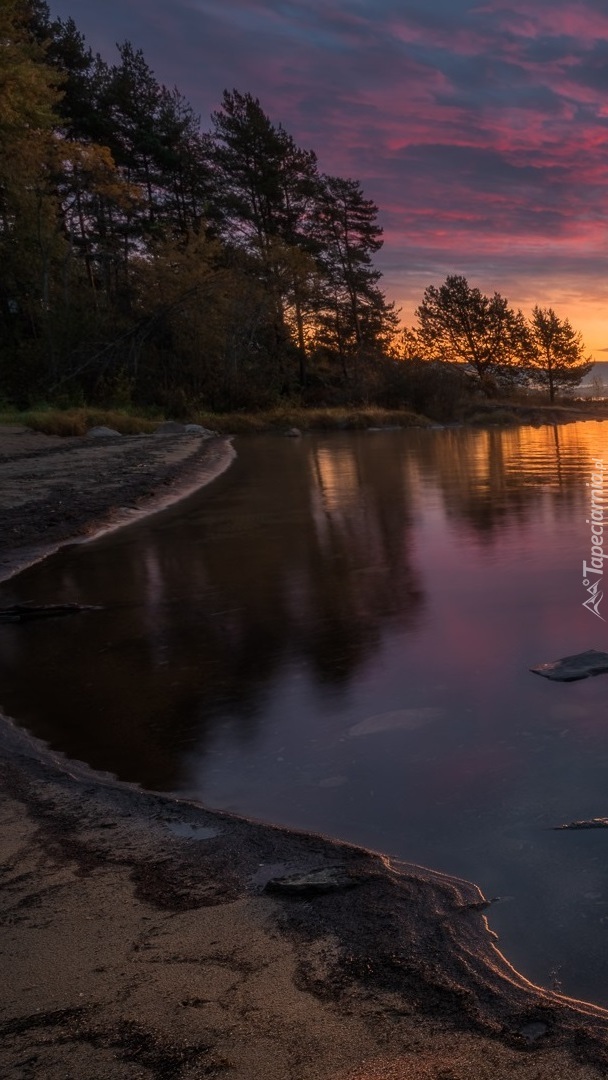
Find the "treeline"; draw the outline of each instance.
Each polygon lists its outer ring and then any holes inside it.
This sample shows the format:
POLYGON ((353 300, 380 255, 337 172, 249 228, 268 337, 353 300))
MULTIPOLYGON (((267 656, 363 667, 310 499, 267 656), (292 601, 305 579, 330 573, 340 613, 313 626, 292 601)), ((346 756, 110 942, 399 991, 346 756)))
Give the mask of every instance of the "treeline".
POLYGON ((187 403, 217 408, 264 404, 317 387, 321 394, 343 386, 356 395, 366 363, 385 354, 397 328, 397 315, 379 285, 372 258, 382 244, 377 207, 365 197, 358 181, 321 174, 314 152, 301 149, 281 126, 273 124, 252 95, 226 91, 207 134, 180 91, 160 85, 141 52, 126 42, 113 65, 91 52, 73 21, 54 20, 41 0, 4 0, 0 17, 0 255, 3 270, 0 291, 2 394, 13 401, 28 403, 34 398, 130 399, 179 411, 187 403))
POLYGON ((250 93, 226 92, 207 132, 180 91, 160 85, 140 50, 123 43, 114 64, 91 52, 73 20, 54 20, 44 0, 1 0, 0 25, 0 399, 23 408, 37 402, 151 405, 177 415, 199 408, 214 410, 265 407, 286 399, 307 404, 409 404, 422 411, 444 415, 473 388, 490 394, 505 386, 546 383, 551 393, 582 378, 584 360, 579 336, 548 310, 527 322, 500 297, 488 298, 457 276, 425 294, 415 330, 400 331, 395 306, 387 301, 373 259, 383 243, 377 208, 364 194, 358 181, 322 174, 313 151, 300 148, 280 124, 273 123, 250 93))
POLYGON ((413 360, 451 361, 460 364, 478 387, 490 396, 511 391, 515 388, 545 388, 552 403, 557 394, 572 390, 593 367, 585 349, 580 333, 574 330, 568 319, 560 319, 553 309, 535 306, 529 318, 510 307, 506 299, 496 292, 491 297, 470 286, 464 276, 450 275, 441 287, 429 286, 425 292, 423 301, 416 311, 417 325, 403 332, 403 358, 413 360))

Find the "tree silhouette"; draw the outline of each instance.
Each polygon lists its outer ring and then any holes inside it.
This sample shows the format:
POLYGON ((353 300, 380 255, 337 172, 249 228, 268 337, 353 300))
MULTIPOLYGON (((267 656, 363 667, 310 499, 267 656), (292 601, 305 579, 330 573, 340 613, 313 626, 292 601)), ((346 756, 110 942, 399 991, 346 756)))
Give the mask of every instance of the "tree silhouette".
POLYGON ((575 387, 587 375, 593 366, 589 356, 585 356, 585 348, 580 334, 573 329, 568 319, 560 319, 552 308, 543 309, 535 306, 529 324, 529 338, 530 348, 529 361, 533 369, 533 378, 548 388, 549 400, 553 402, 557 391, 575 387))
POLYGON ((516 379, 521 375, 521 363, 525 353, 526 329, 523 314, 511 310, 506 299, 496 292, 491 298, 485 295, 477 288, 471 288, 465 277, 452 274, 441 287, 430 286, 425 292, 423 301, 416 311, 418 322, 418 339, 427 353, 427 358, 461 362, 471 366, 482 385, 491 386, 495 380, 516 379))

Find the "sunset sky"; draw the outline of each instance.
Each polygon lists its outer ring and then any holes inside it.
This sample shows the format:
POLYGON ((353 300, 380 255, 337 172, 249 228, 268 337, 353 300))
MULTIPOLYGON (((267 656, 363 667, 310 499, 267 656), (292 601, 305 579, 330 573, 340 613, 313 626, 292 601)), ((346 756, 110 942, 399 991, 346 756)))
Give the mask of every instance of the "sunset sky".
POLYGON ((141 48, 160 81, 179 87, 200 114, 205 129, 226 88, 252 92, 275 123, 280 121, 302 147, 315 149, 322 171, 361 179, 366 195, 379 204, 386 242, 377 259, 387 294, 401 306, 403 322, 409 323, 427 285, 441 283, 448 273, 461 273, 485 292, 499 291, 527 313, 533 305, 550 306, 580 329, 594 359, 608 360, 607 276, 608 172, 608 0, 302 0, 50 0, 53 14, 73 17, 94 50, 114 60, 115 42, 128 39, 141 48))

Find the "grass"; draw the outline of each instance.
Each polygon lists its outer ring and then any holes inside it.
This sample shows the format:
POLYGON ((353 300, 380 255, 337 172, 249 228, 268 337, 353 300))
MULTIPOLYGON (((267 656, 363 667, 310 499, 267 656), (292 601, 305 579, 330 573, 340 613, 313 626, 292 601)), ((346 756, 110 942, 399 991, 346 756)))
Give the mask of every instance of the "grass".
MULTIPOLYGON (((431 420, 408 409, 386 409, 374 406, 356 407, 311 408, 280 406, 272 409, 246 412, 215 413, 193 409, 186 419, 223 434, 251 434, 286 430, 296 428, 303 432, 394 427, 420 427, 429 425, 431 420)), ((125 435, 150 433, 168 417, 143 410, 139 413, 133 410, 83 407, 65 409, 42 407, 23 412, 8 409, 0 410, 0 424, 20 424, 45 434, 61 436, 83 436, 93 426, 107 426, 125 435)), ((468 425, 522 424, 528 422, 555 423, 561 420, 606 417, 608 410, 606 403, 560 402, 552 405, 535 401, 507 400, 490 403, 473 402, 459 410, 455 420, 468 425)))
POLYGON ((408 409, 390 410, 372 406, 364 407, 305 408, 282 406, 257 412, 216 414, 205 412, 198 412, 193 415, 192 420, 221 433, 240 434, 259 433, 273 431, 285 431, 293 427, 303 431, 361 429, 395 426, 403 427, 424 426, 430 422, 408 409))
MULTIPOLYGON (((223 434, 243 434, 285 430, 295 427, 302 431, 319 430, 364 429, 370 427, 396 426, 405 427, 426 425, 428 421, 407 409, 390 410, 373 407, 365 408, 319 408, 313 409, 278 407, 272 410, 244 413, 238 412, 219 414, 194 410, 187 418, 187 422, 193 422, 223 434)), ((166 417, 161 415, 154 418, 125 410, 110 410, 82 407, 69 409, 41 408, 21 412, 6 410, 0 412, 0 424, 21 424, 44 434, 62 436, 83 436, 91 427, 106 426, 126 435, 152 432, 166 417)))
POLYGON ((67 409, 42 408, 19 412, 15 410, 4 410, 0 412, 0 424, 21 424, 31 429, 45 434, 65 437, 70 436, 83 436, 91 427, 106 426, 126 435, 152 432, 165 417, 152 419, 122 410, 108 410, 84 407, 67 409))

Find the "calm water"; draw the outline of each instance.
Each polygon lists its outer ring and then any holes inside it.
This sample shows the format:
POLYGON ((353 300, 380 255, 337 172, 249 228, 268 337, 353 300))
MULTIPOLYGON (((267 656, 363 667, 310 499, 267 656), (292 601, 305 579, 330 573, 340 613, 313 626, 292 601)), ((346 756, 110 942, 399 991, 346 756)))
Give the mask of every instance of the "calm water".
POLYGON ((558 685, 528 673, 531 665, 589 648, 608 649, 608 626, 583 608, 582 560, 589 555, 588 501, 593 459, 603 453, 608 469, 608 429, 592 422, 556 428, 480 431, 446 430, 326 435, 294 440, 266 437, 237 441, 238 460, 207 489, 171 510, 92 543, 70 548, 0 587, 0 604, 26 600, 103 604, 105 610, 72 618, 0 628, 0 702, 7 712, 73 757, 150 787, 193 795, 209 805, 338 836, 472 880, 500 900, 489 919, 511 961, 531 979, 608 1005, 608 831, 555 832, 552 825, 608 814, 608 676, 558 685))

